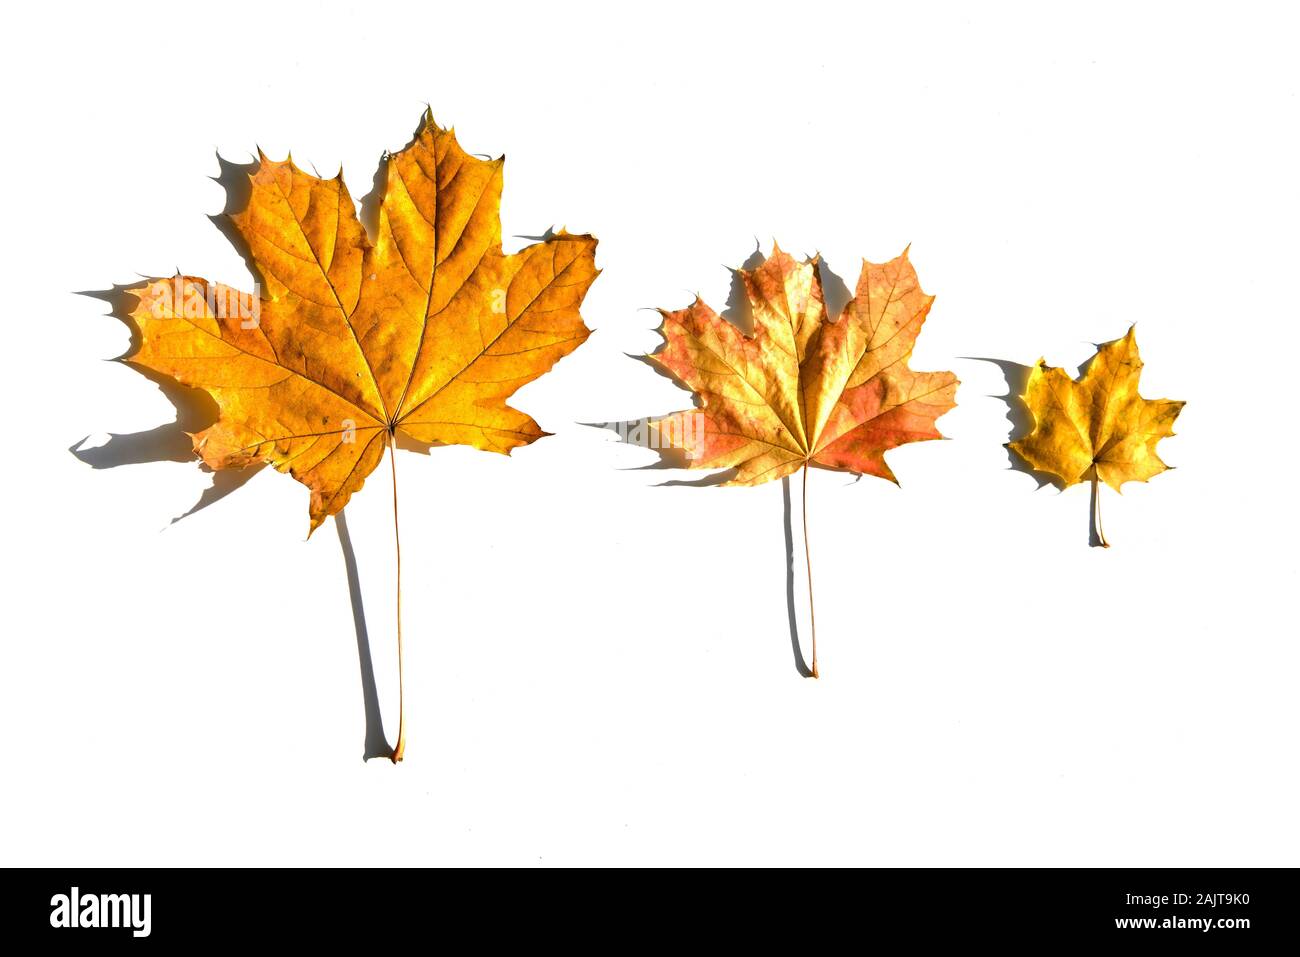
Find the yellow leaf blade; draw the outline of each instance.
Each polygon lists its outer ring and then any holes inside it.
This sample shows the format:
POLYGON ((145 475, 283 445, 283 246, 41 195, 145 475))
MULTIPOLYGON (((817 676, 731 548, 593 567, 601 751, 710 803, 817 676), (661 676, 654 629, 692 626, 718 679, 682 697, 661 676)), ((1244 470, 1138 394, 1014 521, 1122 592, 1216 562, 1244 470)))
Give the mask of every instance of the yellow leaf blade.
POLYGON ((1158 441, 1173 434, 1171 427, 1185 403, 1179 401, 1143 399, 1138 392, 1142 363, 1132 326, 1124 337, 1102 345, 1077 382, 1062 369, 1048 366, 1040 359, 1030 376, 1023 399, 1034 418, 1034 427, 1028 435, 1009 444, 1011 448, 1034 468, 1055 475, 1068 487, 1096 476, 1118 491, 1127 481, 1145 481, 1168 468, 1155 452, 1158 441))

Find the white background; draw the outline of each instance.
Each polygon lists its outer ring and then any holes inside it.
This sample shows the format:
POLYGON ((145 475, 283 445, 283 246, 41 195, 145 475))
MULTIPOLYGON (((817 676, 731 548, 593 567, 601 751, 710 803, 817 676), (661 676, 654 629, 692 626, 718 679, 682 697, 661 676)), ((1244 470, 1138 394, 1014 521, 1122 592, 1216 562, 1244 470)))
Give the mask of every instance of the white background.
MULTIPOLYGON (((47 3, 10 14, 3 151, 5 332, 4 631, 0 653, 0 861, 6 864, 826 864, 1277 865, 1298 863, 1295 439, 1290 433, 1297 343, 1297 25, 1281 5, 997 6, 694 4, 615 4, 367 5, 285 11, 273 3, 64 9, 47 3), (367 192, 381 151, 403 146, 427 101, 470 152, 507 155, 503 219, 507 236, 561 225, 599 235, 601 275, 582 309, 596 335, 516 401, 556 435, 505 458, 461 448, 400 456, 409 742, 406 762, 364 761, 361 675, 343 553, 332 521, 307 541, 307 490, 268 469, 234 494, 172 526, 208 483, 196 465, 168 462, 94 470, 67 452, 81 437, 146 431, 173 420, 173 408, 147 379, 114 362, 129 338, 100 301, 70 294, 180 269, 248 288, 243 262, 205 217, 223 206, 215 153, 242 163, 257 146, 332 176, 341 162, 356 198, 367 192), (625 355, 656 347, 654 306, 681 307, 695 290, 721 309, 733 266, 773 238, 795 254, 818 251, 852 285, 860 257, 886 260, 908 244, 925 289, 938 297, 911 364, 960 375, 959 407, 940 422, 950 438, 890 453, 902 486, 818 471, 809 492, 823 680, 797 676, 787 628, 781 484, 745 489, 657 487, 671 473, 635 470, 655 457, 580 424, 684 409, 688 396, 625 355), (1177 431, 1159 450, 1176 470, 1102 499, 1110 551, 1087 547, 1087 487, 1059 493, 1008 467, 1006 385, 997 367, 960 356, 1077 366, 1137 321, 1146 396, 1188 400, 1177 431)), ((389 741, 396 731, 389 480, 385 464, 347 508, 389 741)))

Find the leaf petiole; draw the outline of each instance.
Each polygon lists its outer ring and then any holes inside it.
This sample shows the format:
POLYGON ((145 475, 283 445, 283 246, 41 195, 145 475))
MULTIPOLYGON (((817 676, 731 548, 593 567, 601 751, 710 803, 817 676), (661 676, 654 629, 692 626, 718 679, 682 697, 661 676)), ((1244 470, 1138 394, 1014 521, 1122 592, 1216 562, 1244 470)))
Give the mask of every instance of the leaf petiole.
POLYGON ((395 432, 390 428, 388 437, 390 462, 392 474, 393 497, 394 534, 396 557, 396 623, 399 683, 399 720, 397 741, 390 760, 395 764, 402 760, 404 751, 404 717, 403 646, 401 616, 401 559, 396 470, 396 451, 395 432))
POLYGON ((1105 548, 1110 547, 1104 536, 1101 517, 1099 478, 1094 464, 1091 481, 1092 517, 1099 546, 1105 548))
POLYGON ((802 496, 803 530, 807 568, 812 657, 810 678, 819 678, 818 666, 815 615, 813 596, 813 584, 807 518, 808 466, 805 462, 803 469, 802 496))

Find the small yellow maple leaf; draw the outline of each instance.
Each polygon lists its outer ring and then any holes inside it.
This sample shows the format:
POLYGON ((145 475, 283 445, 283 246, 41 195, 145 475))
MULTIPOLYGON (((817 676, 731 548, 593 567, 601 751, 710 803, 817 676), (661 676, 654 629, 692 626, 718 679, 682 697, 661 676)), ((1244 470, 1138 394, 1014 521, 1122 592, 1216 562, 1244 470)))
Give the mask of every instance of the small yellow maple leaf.
POLYGON ((1078 381, 1060 368, 1047 366, 1041 358, 1031 373, 1022 399, 1034 417, 1034 428, 1028 435, 1008 445, 1035 469, 1057 475, 1066 487, 1097 477, 1117 491, 1127 481, 1145 481, 1168 468, 1155 452, 1159 439, 1173 435, 1174 422, 1185 403, 1181 401, 1144 399, 1137 393, 1142 364, 1132 326, 1123 338, 1102 345, 1078 381))
POLYGON ((514 391, 541 375, 589 336, 578 309, 596 274, 594 237, 561 233, 511 255, 502 253, 499 211, 504 159, 485 161, 471 156, 426 112, 411 144, 386 158, 386 184, 373 240, 365 234, 341 173, 327 181, 261 155, 251 169, 248 206, 229 217, 262 286, 257 296, 184 275, 129 287, 139 302, 130 314, 137 335, 125 361, 209 393, 219 410, 215 424, 193 436, 194 451, 213 469, 238 468, 263 460, 309 486, 311 530, 341 510, 401 433, 427 445, 462 444, 505 454, 546 434, 531 417, 505 404, 514 391))

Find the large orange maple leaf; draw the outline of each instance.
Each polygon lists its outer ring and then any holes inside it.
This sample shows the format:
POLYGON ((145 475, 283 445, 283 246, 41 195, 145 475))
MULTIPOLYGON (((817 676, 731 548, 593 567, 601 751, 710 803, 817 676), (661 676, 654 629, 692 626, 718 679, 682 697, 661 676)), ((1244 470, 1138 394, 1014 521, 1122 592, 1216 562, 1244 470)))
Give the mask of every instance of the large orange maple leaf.
POLYGON ((594 237, 562 233, 512 254, 502 253, 499 211, 504 159, 488 161, 469 156, 427 111, 411 144, 386 158, 386 184, 373 241, 365 233, 341 173, 328 181, 261 155, 251 169, 248 207, 229 217, 262 287, 255 297, 187 275, 151 281, 127 289, 139 299, 130 316, 138 334, 125 360, 209 393, 220 411, 216 423, 193 436, 195 451, 211 469, 239 468, 263 460, 309 486, 311 530, 341 510, 401 433, 425 445, 460 444, 506 453, 545 434, 532 418, 506 404, 515 390, 544 373, 589 336, 578 309, 594 277, 594 237))

